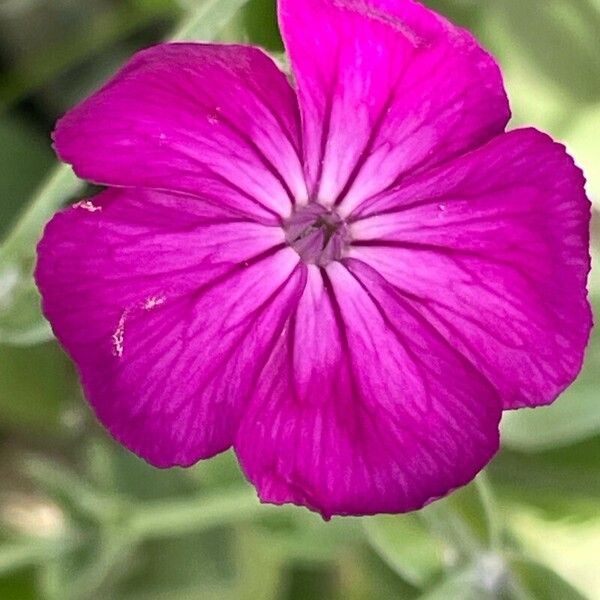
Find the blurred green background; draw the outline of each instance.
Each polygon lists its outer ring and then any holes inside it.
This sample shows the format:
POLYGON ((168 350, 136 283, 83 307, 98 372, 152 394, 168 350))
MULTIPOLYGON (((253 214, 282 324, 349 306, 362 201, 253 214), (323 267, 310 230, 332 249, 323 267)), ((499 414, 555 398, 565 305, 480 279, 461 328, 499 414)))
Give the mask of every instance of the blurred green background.
MULTIPOLYGON (((31 279, 35 245, 44 223, 58 207, 88 191, 66 167, 57 167, 48 139, 54 120, 113 73, 135 50, 165 38, 252 42, 281 53, 273 0, 0 0, 0 373, 0 599, 229 600, 530 599, 600 599, 600 334, 594 334, 581 378, 550 408, 508 414, 503 422, 503 449, 476 483, 414 515, 323 521, 301 508, 260 506, 229 453, 187 470, 156 471, 116 445, 95 422, 83 400, 70 363, 54 341, 39 311, 39 300, 31 279)), ((586 172, 591 200, 600 208, 600 0, 432 0, 426 3, 473 31, 502 63, 514 110, 513 126, 535 125, 564 142, 586 172)), ((597 261, 589 289, 597 310, 600 305, 600 266, 597 261)), ((599 256, 600 226, 594 221, 593 258, 599 256)))

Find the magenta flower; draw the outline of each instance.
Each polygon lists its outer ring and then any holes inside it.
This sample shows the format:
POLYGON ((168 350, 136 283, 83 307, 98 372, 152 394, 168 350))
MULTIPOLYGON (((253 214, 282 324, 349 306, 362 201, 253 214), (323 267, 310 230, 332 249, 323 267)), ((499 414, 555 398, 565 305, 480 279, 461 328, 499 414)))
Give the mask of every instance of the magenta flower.
POLYGON ((37 275, 45 312, 57 336, 77 364, 85 392, 98 417, 117 440, 155 466, 189 465, 233 447, 247 476, 264 502, 301 504, 328 515, 412 511, 470 481, 497 451, 501 410, 549 404, 574 380, 580 368, 592 321, 586 294, 590 206, 584 194, 584 178, 562 146, 532 128, 505 133, 510 113, 498 66, 470 35, 412 0, 279 0, 280 23, 294 74, 294 86, 262 50, 241 45, 165 44, 141 52, 102 89, 61 119, 54 136, 57 152, 82 177, 110 188, 60 213, 49 224, 39 247, 37 275))

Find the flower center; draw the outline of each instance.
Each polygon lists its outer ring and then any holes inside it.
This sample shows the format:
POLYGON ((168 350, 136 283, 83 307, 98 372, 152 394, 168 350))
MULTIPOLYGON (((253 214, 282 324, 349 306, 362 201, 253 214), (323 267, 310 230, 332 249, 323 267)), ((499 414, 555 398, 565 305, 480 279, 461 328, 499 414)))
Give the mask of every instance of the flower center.
POLYGON ((295 211, 285 224, 286 239, 288 243, 298 254, 305 263, 324 266, 331 262, 342 258, 348 246, 350 237, 347 225, 337 213, 319 204, 312 203, 295 211))

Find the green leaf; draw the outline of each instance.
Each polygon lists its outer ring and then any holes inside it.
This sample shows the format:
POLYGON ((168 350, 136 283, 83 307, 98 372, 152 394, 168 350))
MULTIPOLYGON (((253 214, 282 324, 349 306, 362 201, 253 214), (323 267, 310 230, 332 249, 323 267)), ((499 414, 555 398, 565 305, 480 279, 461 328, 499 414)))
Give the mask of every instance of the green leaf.
POLYGON ((592 437, 600 433, 600 408, 598 398, 598 389, 597 374, 600 370, 600 348, 596 347, 590 349, 585 369, 579 379, 551 406, 515 412, 505 413, 502 422, 502 437, 504 446, 525 451, 542 451, 567 445, 592 437))
MULTIPOLYGON (((511 533, 517 539, 522 550, 517 554, 509 555, 515 583, 521 583, 522 588, 528 590, 534 598, 549 597, 543 590, 556 589, 558 598, 564 595, 557 593, 565 586, 576 588, 578 598, 583 594, 588 594, 595 599, 599 581, 597 569, 598 559, 600 555, 600 521, 597 510, 592 518, 577 520, 573 519, 571 510, 568 519, 545 516, 527 506, 513 506, 507 516, 511 533), (561 577, 564 581, 561 586, 561 577)), ((564 597, 570 598, 566 591, 564 597)))
POLYGON ((482 587, 472 569, 467 569, 444 579, 437 585, 419 597, 420 600, 495 600, 498 596, 482 587))
POLYGON ((600 62, 597 58, 600 54, 600 14, 585 0, 562 0, 558 2, 525 2, 521 0, 503 0, 488 4, 490 13, 499 16, 497 26, 510 34, 512 40, 511 55, 513 60, 528 61, 549 80, 557 82, 566 95, 579 102, 590 102, 600 98, 600 62))
POLYGON ((68 200, 83 191, 84 183, 76 177, 70 167, 63 165, 54 170, 34 196, 30 204, 3 243, 0 253, 0 258, 7 259, 18 257, 24 245, 36 243, 40 237, 41 231, 44 225, 55 212, 68 200))
MULTIPOLYGON (((131 1, 112 3, 97 2, 82 6, 80 11, 69 9, 64 1, 51 4, 64 4, 51 11, 48 1, 39 2, 44 5, 38 15, 24 14, 14 21, 13 27, 18 28, 25 37, 18 46, 22 48, 8 65, 9 67, 0 81, 0 109, 12 105, 20 99, 45 86, 70 69, 100 52, 106 54, 118 46, 120 42, 152 24, 169 22, 176 15, 177 10, 173 3, 160 0, 131 1), (43 9, 47 9, 46 18, 50 20, 49 24, 44 23, 43 9)), ((72 83, 69 79, 67 87, 72 83)))
POLYGON ((455 491, 445 498, 426 507, 421 514, 449 537, 455 547, 462 551, 465 556, 475 556, 484 548, 498 549, 501 545, 501 529, 495 499, 486 474, 482 471, 472 483, 455 491))
POLYGON ((181 41, 185 40, 198 41, 213 41, 219 38, 227 26, 234 18, 249 0, 205 0, 201 7, 191 13, 191 15, 173 35, 171 39, 181 41))
MULTIPOLYGON (((595 327, 592 332, 591 340, 587 350, 584 368, 575 383, 550 406, 504 413, 502 424, 502 443, 507 447, 525 451, 541 451, 572 444, 600 434, 600 403, 598 399, 598 373, 600 373, 600 328, 595 327)), ((596 304, 596 309, 600 309, 600 305, 596 304)))
POLYGON ((0 345, 0 421, 6 426, 28 432, 55 433, 63 431, 62 419, 76 390, 75 374, 70 361, 56 343, 51 342, 29 348, 0 345))
POLYGON ((63 166, 55 170, 34 196, 30 204, 3 243, 0 250, 0 343, 20 345, 29 345, 52 339, 52 333, 40 310, 40 299, 32 275, 35 262, 35 253, 36 245, 41 236, 44 224, 48 221, 55 211, 84 189, 84 183, 77 178, 69 167, 63 166))
POLYGON ((399 516, 382 515, 365 520, 364 525, 369 541, 378 553, 400 576, 413 585, 422 588, 445 568, 464 568, 469 565, 478 564, 482 556, 493 557, 501 550, 502 534, 491 492, 485 477, 481 473, 475 482, 458 490, 446 498, 434 502, 417 513, 399 516))
POLYGON ((584 171, 587 181, 587 191, 596 208, 600 208, 600 152, 600 103, 586 110, 577 112, 573 124, 563 134, 563 138, 568 150, 572 153, 577 163, 584 171))
MULTIPOLYGON (((270 600, 277 598, 279 590, 284 579, 283 565, 286 557, 278 551, 278 547, 271 545, 268 537, 263 537, 261 533, 248 524, 242 524, 237 527, 235 532, 236 536, 233 541, 234 555, 236 562, 236 578, 235 589, 232 597, 241 600, 270 600), (256 556, 260 556, 260 565, 257 564, 256 556)), ((318 568, 313 565, 313 581, 323 581, 318 568)), ((325 569, 330 567, 326 564, 325 569)))
POLYGON ((417 587, 423 587, 443 570, 443 562, 444 544, 437 538, 432 535, 423 522, 415 513, 406 515, 383 515, 367 518, 362 522, 370 544, 384 561, 406 581, 417 587))
POLYGON ((516 452, 505 448, 494 459, 487 470, 498 494, 505 498, 539 507, 556 516, 586 516, 597 515, 598 501, 600 497, 600 435, 574 445, 549 449, 543 452, 533 453, 516 452))
POLYGON ((251 42, 271 51, 279 52, 283 52, 283 43, 281 39, 278 26, 276 4, 273 0, 250 0, 244 8, 243 13, 243 20, 251 42))
MULTIPOLYGON (((226 528, 215 531, 185 534, 166 540, 148 540, 140 544, 130 567, 131 571, 112 594, 104 593, 104 597, 145 600, 149 598, 213 598, 206 593, 212 590, 229 590, 232 586, 234 578, 235 564, 232 556, 235 551, 233 533, 226 528)), ((262 564, 256 564, 256 570, 260 575, 262 564)))
MULTIPOLYGON (((466 564, 479 555, 484 549, 487 543, 480 532, 481 528, 480 523, 486 519, 482 511, 474 510, 465 507, 461 510, 457 509, 455 505, 460 502, 460 497, 454 498, 454 494, 449 497, 437 501, 420 510, 418 514, 425 523, 429 529, 437 538, 443 542, 450 551, 451 562, 455 564, 466 564)), ((471 490, 466 489, 461 491, 470 496, 471 490)))
POLYGON ((4 598, 12 600, 41 600, 36 588, 35 571, 31 568, 26 568, 0 577, 0 598, 4 598))
POLYGON ((554 571, 547 567, 530 559, 520 557, 514 558, 510 561, 510 569, 521 585, 531 596, 531 600, 587 600, 581 593, 554 571))
POLYGON ((0 236, 3 236, 20 207, 35 189, 52 163, 52 154, 48 141, 25 120, 1 116, 0 122, 0 236))
POLYGON ((75 540, 65 539, 56 540, 41 540, 35 539, 11 542, 6 542, 0 545, 0 576, 32 565, 37 565, 55 558, 72 550, 76 544, 75 540))
POLYGON ((447 17, 455 23, 463 27, 473 30, 479 23, 482 10, 480 3, 475 0, 463 0, 459 2, 455 0, 426 0, 424 3, 429 7, 447 17))
MULTIPOLYGON (((550 133, 556 137, 561 136, 575 118, 579 109, 579 102, 566 92, 557 80, 546 76, 531 57, 527 49, 515 40, 515 32, 507 25, 509 6, 501 2, 480 3, 484 14, 481 22, 482 26, 475 32, 485 48, 491 52, 500 64, 506 89, 510 100, 512 116, 511 128, 534 126, 550 133)), ((534 43, 545 44, 549 33, 544 30, 538 30, 535 35, 542 40, 534 43)))

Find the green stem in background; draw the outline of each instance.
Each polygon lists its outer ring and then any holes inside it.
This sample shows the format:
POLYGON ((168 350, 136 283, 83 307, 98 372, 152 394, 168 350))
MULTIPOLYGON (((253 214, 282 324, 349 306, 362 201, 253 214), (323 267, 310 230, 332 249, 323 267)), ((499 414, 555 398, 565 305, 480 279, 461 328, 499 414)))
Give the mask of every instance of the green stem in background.
POLYGON ((19 345, 31 345, 52 339, 52 333, 49 325, 41 314, 39 296, 32 276, 35 260, 35 249, 45 224, 59 207, 83 191, 85 184, 76 177, 68 166, 59 166, 54 170, 34 195, 30 203, 0 246, 0 343, 19 345))
POLYGON ((119 495, 108 496, 97 490, 84 481, 73 471, 54 462, 35 458, 25 464, 26 471, 37 486, 54 497, 58 496, 68 499, 79 512, 99 523, 117 524, 124 536, 133 539, 141 539, 180 535, 230 523, 244 520, 268 509, 258 502, 254 488, 247 486, 230 488, 211 494, 204 494, 183 499, 137 502, 127 496, 119 495))
MULTIPOLYGON (((51 465, 41 461, 32 461, 27 468, 39 488, 53 496, 67 498, 81 513, 94 520, 102 532, 111 532, 103 540, 98 558, 104 566, 104 572, 130 549, 144 540, 177 537, 250 520, 270 510, 260 503, 253 488, 249 486, 231 488, 208 494, 196 495, 183 499, 139 502, 124 496, 106 497, 83 482, 73 473, 66 469, 56 467, 50 472, 51 465)), ((0 573, 23 566, 45 562, 79 547, 86 542, 87 537, 74 538, 67 543, 62 539, 43 541, 37 540, 17 544, 0 546, 0 573)), ((82 586, 87 587, 86 577, 82 576, 82 586)), ((90 574, 90 581, 96 575, 90 574)))
POLYGON ((474 483, 479 495, 487 523, 490 548, 494 551, 501 551, 502 543, 502 529, 497 517, 498 513, 498 508, 486 473, 483 470, 476 478, 474 483))
POLYGON ((2 261, 10 255, 17 254, 24 245, 29 245, 32 251, 34 246, 41 234, 42 228, 60 206, 67 200, 83 191, 85 184, 75 176, 71 168, 65 164, 56 167, 34 195, 29 205, 22 214, 0 247, 0 266, 2 265, 2 261))
POLYGON ((449 504, 448 499, 443 499, 432 504, 420 510, 418 514, 423 521, 433 534, 447 543, 458 552, 464 561, 469 562, 478 558, 484 549, 482 545, 473 532, 470 527, 462 518, 449 504))
POLYGON ((76 473, 57 462, 35 458, 25 462, 24 471, 38 487, 53 496, 68 501, 69 505, 78 513, 98 522, 114 522, 120 518, 125 510, 126 503, 123 498, 102 493, 91 486, 76 473))
POLYGON ((121 534, 118 529, 107 527, 102 533, 100 543, 95 553, 94 560, 79 572, 75 578, 67 583, 61 600, 81 600, 98 597, 98 594, 109 580, 113 583, 126 573, 128 560, 134 553, 137 547, 131 540, 121 534))
POLYGON ((268 510, 265 506, 258 502, 254 489, 249 486, 181 500, 146 502, 136 507, 125 527, 128 534, 134 539, 146 539, 172 537, 248 520, 268 510))
POLYGON ((43 563, 51 559, 57 558, 65 555, 78 547, 79 543, 75 538, 71 539, 66 538, 58 540, 26 540, 13 543, 5 543, 0 546, 0 576, 6 573, 18 570, 22 568, 43 563))

